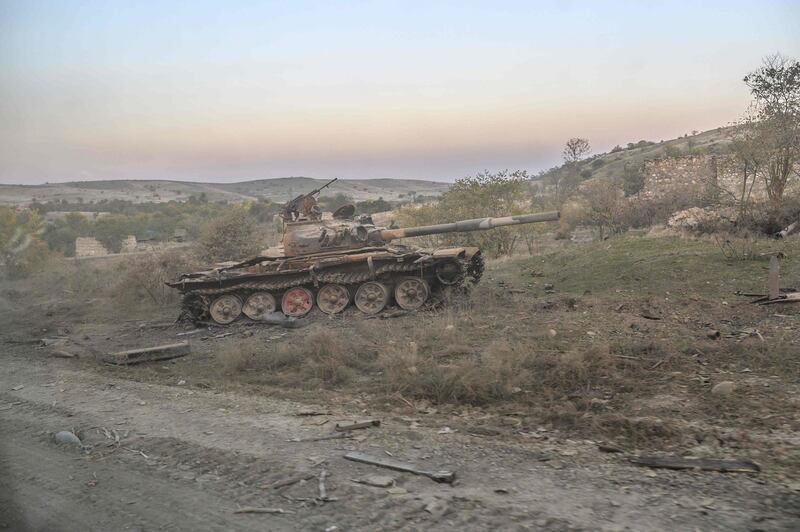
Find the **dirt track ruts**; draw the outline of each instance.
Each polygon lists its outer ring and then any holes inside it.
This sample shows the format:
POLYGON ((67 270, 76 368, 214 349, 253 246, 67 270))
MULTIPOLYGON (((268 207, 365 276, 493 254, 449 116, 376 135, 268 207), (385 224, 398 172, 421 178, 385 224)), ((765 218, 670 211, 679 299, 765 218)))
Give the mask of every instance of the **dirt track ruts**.
POLYGON ((163 386, 105 377, 90 371, 70 368, 70 361, 46 360, 32 356, 1 355, 0 390, 0 524, 11 530, 241 530, 324 529, 336 525, 340 530, 401 528, 476 529, 684 529, 779 530, 797 526, 797 518, 780 509, 781 494, 756 476, 661 471, 654 477, 614 456, 602 455, 591 445, 576 441, 570 451, 543 462, 536 442, 463 434, 439 435, 431 425, 414 428, 399 418, 377 412, 359 412, 350 405, 333 405, 331 421, 319 427, 294 414, 309 405, 178 386, 163 386), (454 486, 440 485, 426 479, 345 461, 341 456, 350 449, 417 462, 431 469, 454 469, 460 478, 454 486), (311 442, 286 442, 330 433, 334 421, 368 417, 382 417, 382 427, 359 432, 360 439, 311 442), (328 495, 339 500, 322 504, 295 499, 313 499, 317 493, 317 481, 294 485, 281 493, 259 488, 303 471, 315 471, 328 470, 328 495), (55 444, 51 433, 74 428, 84 432, 86 442, 96 444, 90 454, 55 444), (392 474, 406 493, 393 493, 349 481, 372 474, 392 474), (119 450, 109 446, 96 427, 128 431, 119 450), (238 505, 283 508, 288 514, 233 514, 238 505), (441 516, 423 510, 435 498, 447 509, 441 516))

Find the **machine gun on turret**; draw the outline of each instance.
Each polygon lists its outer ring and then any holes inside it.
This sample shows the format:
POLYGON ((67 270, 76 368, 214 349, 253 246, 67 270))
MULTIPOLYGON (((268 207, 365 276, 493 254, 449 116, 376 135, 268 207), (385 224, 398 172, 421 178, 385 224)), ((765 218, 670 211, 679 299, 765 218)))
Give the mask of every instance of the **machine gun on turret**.
POLYGON ((305 219, 315 221, 321 220, 322 212, 317 203, 315 196, 339 179, 335 178, 322 186, 306 194, 300 195, 288 202, 286 204, 281 215, 285 222, 290 222, 305 219))

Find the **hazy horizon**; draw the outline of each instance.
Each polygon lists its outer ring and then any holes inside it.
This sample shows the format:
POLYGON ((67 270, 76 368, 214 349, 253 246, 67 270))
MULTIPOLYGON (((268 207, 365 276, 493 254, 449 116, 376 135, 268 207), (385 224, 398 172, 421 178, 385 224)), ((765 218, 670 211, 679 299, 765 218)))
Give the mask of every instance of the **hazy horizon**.
POLYGON ((449 181, 487 169, 523 169, 533 172, 558 164, 563 143, 571 136, 588 137, 595 153, 642 139, 657 141, 727 125, 743 114, 749 98, 741 78, 771 52, 800 57, 800 4, 789 1, 739 1, 703 3, 555 2, 465 2, 430 5, 420 2, 291 3, 139 2, 5 2, 0 5, 0 183, 29 184, 112 179, 164 179, 178 181, 229 182, 296 176, 319 178, 370 179, 389 178, 449 181))

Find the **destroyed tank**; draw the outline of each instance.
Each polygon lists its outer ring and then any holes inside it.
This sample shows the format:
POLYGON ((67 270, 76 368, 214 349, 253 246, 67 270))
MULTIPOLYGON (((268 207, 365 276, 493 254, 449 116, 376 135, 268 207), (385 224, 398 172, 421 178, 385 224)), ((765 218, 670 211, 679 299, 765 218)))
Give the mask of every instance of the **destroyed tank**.
POLYGON ((352 302, 359 311, 369 315, 378 313, 393 303, 405 310, 419 310, 435 296, 480 281, 484 266, 480 250, 474 247, 460 247, 441 249, 425 249, 392 243, 398 239, 428 235, 485 230, 497 227, 558 220, 559 212, 553 212, 467 220, 435 225, 405 228, 377 227, 370 216, 354 216, 355 209, 351 204, 338 209, 331 219, 324 220, 314 198, 321 188, 288 202, 283 212, 284 230, 281 245, 255 257, 236 263, 223 263, 210 270, 186 274, 168 285, 183 292, 183 315, 196 322, 212 321, 225 326, 242 317, 257 321, 267 321, 271 314, 279 311, 290 317, 303 317, 316 307, 325 314, 341 314, 352 302))

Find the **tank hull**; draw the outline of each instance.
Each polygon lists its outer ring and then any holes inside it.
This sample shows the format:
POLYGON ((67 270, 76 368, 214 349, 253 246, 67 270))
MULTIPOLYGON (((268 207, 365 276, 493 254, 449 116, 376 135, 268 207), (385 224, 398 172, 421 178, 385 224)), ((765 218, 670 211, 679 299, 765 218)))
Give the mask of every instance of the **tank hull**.
POLYGON ((231 323, 239 319, 259 319, 263 312, 281 311, 290 316, 303 316, 315 308, 331 314, 341 312, 351 305, 369 314, 394 305, 413 310, 433 301, 446 289, 461 288, 478 282, 483 271, 483 261, 478 248, 456 248, 429 250, 400 246, 381 246, 344 252, 320 253, 294 257, 255 257, 239 263, 226 265, 207 271, 187 274, 168 285, 183 292, 183 316, 195 322, 231 323), (257 313, 253 301, 258 302, 257 313))

